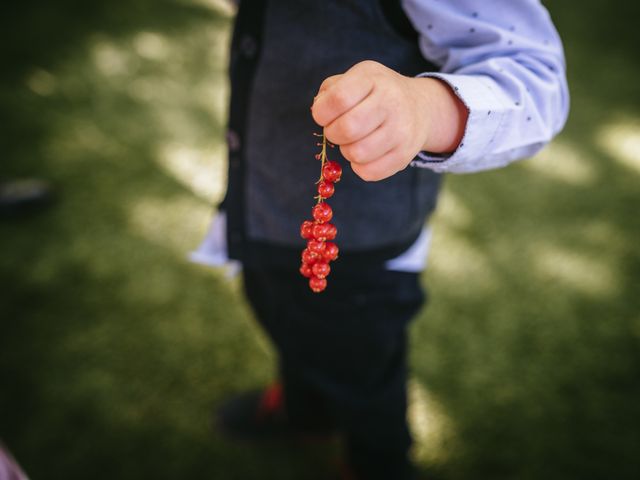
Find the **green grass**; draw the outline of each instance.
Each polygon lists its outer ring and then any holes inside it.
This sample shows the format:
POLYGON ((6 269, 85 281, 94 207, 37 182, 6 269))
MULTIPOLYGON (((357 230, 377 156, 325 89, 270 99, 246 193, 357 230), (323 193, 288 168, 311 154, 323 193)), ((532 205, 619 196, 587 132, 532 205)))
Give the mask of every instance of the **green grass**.
MULTIPOLYGON (((0 177, 40 176, 51 180, 59 192, 55 207, 37 216, 0 224, 0 434, 33 478, 140 478, 310 479, 309 470, 320 472, 315 452, 231 445, 209 431, 210 410, 228 394, 265 383, 273 373, 271 349, 251 317, 236 280, 189 263, 185 256, 198 242, 224 187, 223 129, 227 94, 225 67, 231 12, 217 0, 83 2, 67 0, 47 6, 25 1, 4 12, 1 48, 5 60, 0 99, 2 125, 0 177)), ((432 300, 412 327, 412 420, 418 441, 416 457, 431 479, 636 479, 640 474, 640 295, 640 193, 640 98, 636 2, 619 2, 616 9, 594 0, 575 5, 554 0, 547 2, 566 43, 572 98, 572 116, 563 134, 543 154, 500 171, 449 177, 434 222, 436 235, 425 280, 432 300)))

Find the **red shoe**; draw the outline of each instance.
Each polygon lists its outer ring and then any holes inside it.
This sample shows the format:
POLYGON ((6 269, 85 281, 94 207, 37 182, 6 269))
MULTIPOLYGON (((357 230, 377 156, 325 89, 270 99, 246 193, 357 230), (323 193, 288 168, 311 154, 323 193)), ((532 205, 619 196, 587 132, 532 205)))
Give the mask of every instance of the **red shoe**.
POLYGON ((277 382, 260 391, 251 391, 236 396, 230 399, 217 410, 215 422, 218 431, 230 438, 251 441, 267 441, 280 440, 327 441, 333 437, 334 431, 329 428, 320 431, 306 432, 292 425, 287 416, 285 408, 284 390, 281 383, 277 382))

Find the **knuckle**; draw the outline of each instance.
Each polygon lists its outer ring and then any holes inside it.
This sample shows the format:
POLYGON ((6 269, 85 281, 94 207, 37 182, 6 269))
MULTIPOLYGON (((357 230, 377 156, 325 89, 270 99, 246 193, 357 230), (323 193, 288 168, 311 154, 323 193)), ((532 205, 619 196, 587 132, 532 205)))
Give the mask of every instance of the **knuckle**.
POLYGON ((345 110, 349 107, 350 98, 348 93, 343 89, 337 88, 330 91, 330 102, 333 108, 341 112, 345 110))
POLYGON ((369 71, 369 70, 373 70, 378 69, 381 65, 380 63, 373 60, 365 60, 361 62, 359 62, 356 66, 357 68, 369 71))
POLYGON ((327 77, 321 84, 319 88, 319 92, 323 92, 322 91, 327 89, 336 81, 338 76, 334 74, 334 76, 327 77))

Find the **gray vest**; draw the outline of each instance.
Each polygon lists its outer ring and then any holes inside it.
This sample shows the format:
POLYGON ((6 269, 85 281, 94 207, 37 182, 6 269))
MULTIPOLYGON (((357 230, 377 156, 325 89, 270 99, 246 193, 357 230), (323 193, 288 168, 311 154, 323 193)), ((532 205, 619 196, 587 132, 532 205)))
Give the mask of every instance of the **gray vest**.
MULTIPOLYGON (((261 32, 247 33, 251 21, 239 17, 255 15, 250 6, 253 2, 244 0, 236 23, 231 60, 232 77, 231 128, 235 127, 234 140, 243 145, 230 145, 236 156, 229 161, 241 162, 241 175, 230 170, 230 188, 226 201, 232 230, 242 228, 242 233, 231 233, 230 243, 243 237, 245 241, 301 248, 304 241, 298 236, 301 221, 310 218, 321 164, 313 157, 319 150, 313 133, 322 131, 311 119, 310 105, 322 81, 329 76, 342 73, 358 62, 368 59, 377 61, 403 74, 411 76, 436 68, 421 56, 416 41, 399 34, 392 26, 378 0, 266 0, 260 16, 261 32), (252 78, 250 82, 239 80, 237 61, 243 57, 255 57, 255 64, 250 69, 252 78), (237 213, 242 222, 233 221, 234 195, 244 211, 237 213), (246 88, 244 101, 235 89, 246 88), (244 109, 242 116, 233 109, 244 109)), ((375 250, 410 243, 415 239, 435 205, 440 177, 432 171, 410 167, 388 179, 378 182, 365 182, 355 175, 336 147, 330 153, 330 158, 337 160, 344 166, 342 180, 336 184, 336 193, 328 201, 334 211, 333 223, 338 227, 337 243, 343 251, 375 250)))

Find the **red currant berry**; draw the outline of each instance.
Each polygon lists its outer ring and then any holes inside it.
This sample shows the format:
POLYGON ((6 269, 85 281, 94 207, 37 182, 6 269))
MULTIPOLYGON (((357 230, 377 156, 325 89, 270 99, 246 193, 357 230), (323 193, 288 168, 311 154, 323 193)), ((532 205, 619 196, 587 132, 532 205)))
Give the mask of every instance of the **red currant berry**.
POLYGON ((299 270, 302 275, 307 278, 311 278, 313 276, 312 267, 308 264, 303 262, 299 270))
POLYGON ((325 224, 327 225, 326 238, 328 240, 332 240, 336 238, 337 234, 337 228, 335 225, 331 224, 325 224))
POLYGON ((329 232, 329 224, 325 223, 319 224, 314 224, 312 228, 312 234, 315 239, 323 242, 323 241, 327 240, 327 236, 329 232))
POLYGON ((322 253, 325 247, 325 243, 323 241, 315 240, 312 239, 307 242, 307 249, 312 252, 314 252, 320 254, 322 253))
POLYGON ((312 268, 313 275, 321 279, 326 278, 329 274, 331 269, 328 263, 321 262, 317 262, 319 263, 314 264, 312 268))
POLYGON ((335 189, 334 184, 328 181, 321 181, 318 185, 318 186, 317 190, 320 197, 324 199, 331 197, 334 193, 335 189))
POLYGON ((302 262, 308 265, 312 265, 313 264, 321 258, 320 254, 316 252, 313 252, 307 249, 305 249, 302 253, 302 262))
POLYGON ((339 163, 334 161, 329 161, 325 163, 322 169, 322 175, 325 181, 331 182, 335 183, 339 181, 341 177, 342 169, 339 163))
POLYGON ((312 291, 316 293, 318 293, 322 291, 326 288, 327 284, 327 280, 324 278, 320 278, 313 276, 309 279, 309 285, 312 291))
POLYGON ((312 212, 313 217, 316 221, 320 223, 324 223, 330 221, 333 215, 331 207, 327 203, 322 202, 313 207, 312 212))
POLYGON ((312 209, 313 221, 305 220, 300 227, 300 235, 307 240, 307 245, 302 254, 302 264, 299 270, 301 274, 309 279, 309 286, 313 292, 322 292, 327 286, 326 276, 332 271, 329 263, 338 257, 338 247, 333 243, 325 241, 335 239, 338 230, 333 224, 327 223, 333 218, 333 212, 331 207, 324 201, 335 194, 335 183, 341 179, 342 168, 338 162, 328 160, 326 153, 327 145, 334 147, 323 135, 316 135, 322 137, 322 142, 317 145, 322 147, 322 151, 314 156, 321 161, 321 177, 317 185, 318 196, 314 197, 319 201, 312 209))
POLYGON ((328 242, 325 244, 325 248, 322 254, 323 259, 327 261, 331 261, 335 260, 338 256, 339 250, 336 244, 332 242, 328 242))
POLYGON ((300 233, 301 237, 305 239, 309 239, 313 238, 312 229, 314 225, 314 222, 307 220, 302 223, 300 230, 300 233))

